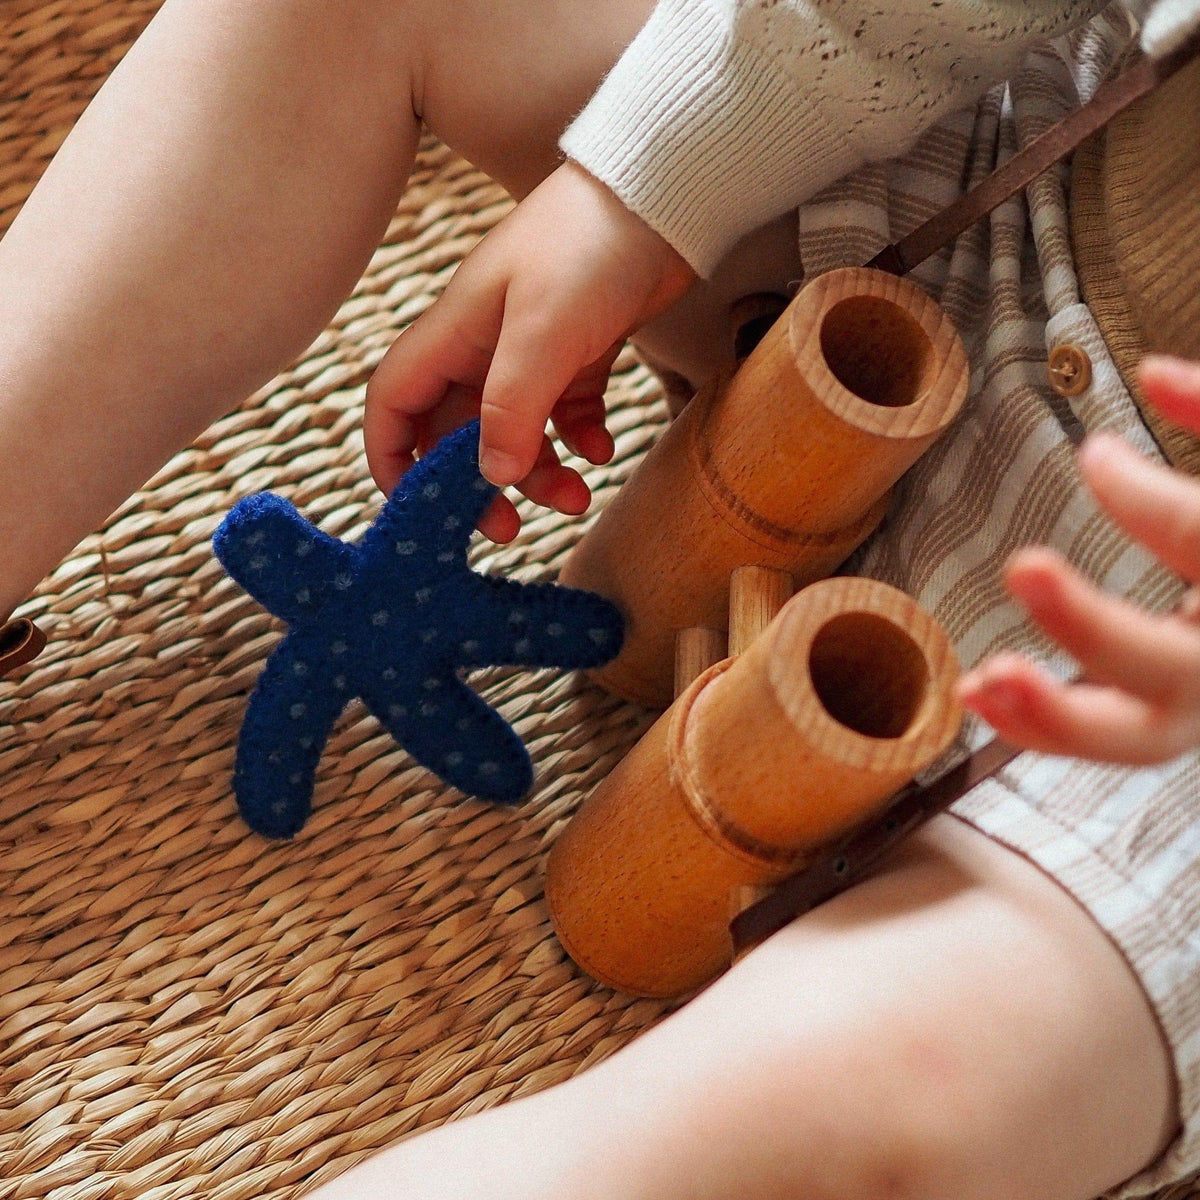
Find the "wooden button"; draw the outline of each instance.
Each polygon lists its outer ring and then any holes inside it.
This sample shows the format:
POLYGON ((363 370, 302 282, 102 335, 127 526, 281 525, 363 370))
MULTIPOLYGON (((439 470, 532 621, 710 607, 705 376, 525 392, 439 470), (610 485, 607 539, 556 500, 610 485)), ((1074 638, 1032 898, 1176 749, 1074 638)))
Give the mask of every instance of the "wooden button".
POLYGON ((1091 359, 1085 351, 1075 344, 1067 343, 1058 346, 1051 352, 1048 362, 1048 374, 1051 385, 1057 393, 1065 397, 1073 397, 1081 394, 1091 385, 1093 371, 1091 359))

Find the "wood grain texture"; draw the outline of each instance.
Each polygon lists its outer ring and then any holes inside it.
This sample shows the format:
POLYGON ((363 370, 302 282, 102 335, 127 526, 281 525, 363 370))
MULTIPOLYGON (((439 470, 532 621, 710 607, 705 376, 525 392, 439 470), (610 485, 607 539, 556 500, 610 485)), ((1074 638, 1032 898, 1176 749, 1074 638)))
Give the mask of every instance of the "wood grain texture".
POLYGON ((764 631, 794 593, 794 582, 788 572, 765 567, 751 565, 737 568, 730 577, 729 656, 740 656, 764 631))
POLYGON ((675 666, 675 681, 674 688, 676 696, 682 694, 700 675, 727 656, 726 636, 719 631, 701 627, 680 630, 676 637, 675 666))
POLYGON ((889 488, 955 418, 965 398, 968 372, 965 351, 951 323, 939 306, 913 283, 877 272, 850 268, 819 277, 803 289, 735 376, 718 380, 697 396, 647 457, 641 468, 583 538, 563 570, 562 582, 602 593, 617 602, 627 617, 627 638, 621 656, 594 676, 604 687, 637 702, 662 708, 672 698, 674 633, 691 626, 726 627, 728 579, 738 566, 756 565, 790 572, 799 587, 832 573, 876 526, 887 508, 889 488))
POLYGON ((622 991, 649 996, 682 995, 712 978, 732 962, 728 914, 754 888, 780 880, 829 843, 874 815, 897 789, 946 750, 962 721, 953 686, 959 674, 954 652, 941 628, 906 595, 876 581, 842 577, 815 584, 791 600, 743 656, 717 664, 696 680, 621 764, 597 787, 554 846, 548 859, 546 896, 556 930, 571 956, 594 977, 622 991))

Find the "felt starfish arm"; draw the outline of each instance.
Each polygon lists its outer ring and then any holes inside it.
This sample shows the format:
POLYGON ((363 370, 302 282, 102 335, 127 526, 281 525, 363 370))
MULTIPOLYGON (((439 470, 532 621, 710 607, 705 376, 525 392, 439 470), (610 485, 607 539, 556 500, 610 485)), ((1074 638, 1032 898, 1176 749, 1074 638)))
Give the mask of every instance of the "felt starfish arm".
POLYGON ((266 608, 293 625, 317 612, 334 591, 350 586, 357 551, 314 528, 286 499, 270 493, 261 493, 240 500, 221 524, 213 538, 214 552, 229 574, 266 608))
POLYGON ((377 694, 364 694, 365 703, 389 732, 419 763, 462 792, 499 803, 515 803, 525 796, 532 785, 532 763, 523 743, 507 722, 455 675, 408 682, 408 687, 377 694))
POLYGON ((487 665, 517 665, 560 668, 566 670, 599 666, 616 656, 623 640, 623 622, 619 610, 607 600, 595 594, 548 583, 525 584, 498 577, 473 575, 469 584, 474 608, 481 615, 460 647, 462 665, 468 668, 487 665))
POLYGON ((303 826, 309 814, 317 764, 332 727, 348 697, 344 679, 330 676, 325 665, 311 662, 294 636, 285 638, 270 657, 252 695, 239 738, 234 775, 234 788, 240 810, 247 824, 258 833, 271 838, 290 838, 303 826))
POLYGON ((473 529, 498 490, 478 472, 479 421, 475 420, 439 442, 435 453, 422 458, 404 475, 361 544, 365 557, 374 558, 390 547, 411 561, 438 562, 443 573, 447 564, 464 555, 473 529))

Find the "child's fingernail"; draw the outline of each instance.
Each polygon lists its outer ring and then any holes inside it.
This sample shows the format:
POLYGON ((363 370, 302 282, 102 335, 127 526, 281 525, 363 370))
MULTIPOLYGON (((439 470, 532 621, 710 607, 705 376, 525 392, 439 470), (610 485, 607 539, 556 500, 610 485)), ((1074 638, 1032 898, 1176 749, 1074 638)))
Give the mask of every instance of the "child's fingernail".
POLYGON ((482 451, 480 458, 480 472, 494 485, 502 487, 517 483, 521 476, 518 462, 515 457, 509 454, 489 448, 482 451))
POLYGON ((1011 713, 1017 706, 1016 692, 1006 681, 990 678, 983 672, 970 672, 960 680, 957 691, 961 701, 969 705, 985 708, 993 712, 1011 713))
POLYGON ((958 698, 965 703, 977 698, 986 687, 986 678, 982 671, 973 670, 964 674, 957 682, 955 689, 958 698))

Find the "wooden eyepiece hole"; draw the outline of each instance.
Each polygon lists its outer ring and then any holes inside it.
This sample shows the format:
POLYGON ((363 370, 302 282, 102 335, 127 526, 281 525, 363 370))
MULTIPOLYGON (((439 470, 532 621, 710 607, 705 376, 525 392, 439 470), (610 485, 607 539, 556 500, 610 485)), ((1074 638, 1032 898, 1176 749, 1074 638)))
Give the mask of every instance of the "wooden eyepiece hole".
POLYGON ((934 350, 928 335, 911 315, 893 301, 874 296, 855 296, 840 301, 827 312, 822 323, 820 335, 821 350, 828 368, 841 385, 866 402, 888 408, 904 407, 920 399, 932 381, 934 350))
POLYGON ((922 707, 930 681, 925 655, 909 635, 886 618, 872 613, 847 613, 832 618, 816 633, 809 651, 809 671, 815 693, 828 714, 838 723, 864 736, 883 739, 899 738, 908 732, 922 707))

